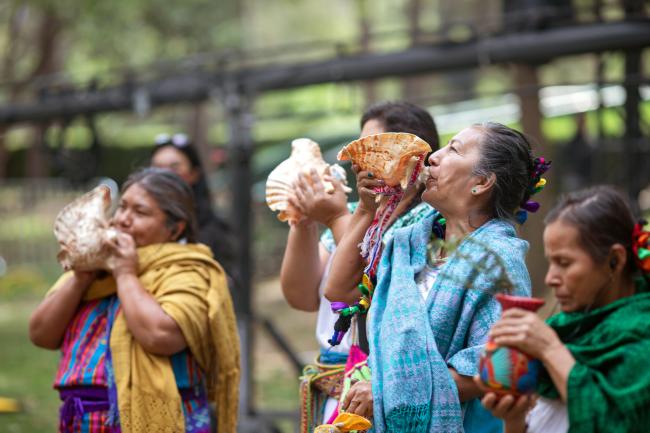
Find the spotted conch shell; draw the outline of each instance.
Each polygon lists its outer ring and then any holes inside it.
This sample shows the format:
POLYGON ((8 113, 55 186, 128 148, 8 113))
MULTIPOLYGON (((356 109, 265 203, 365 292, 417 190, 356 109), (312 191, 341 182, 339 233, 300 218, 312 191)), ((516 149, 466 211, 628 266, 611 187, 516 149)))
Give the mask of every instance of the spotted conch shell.
POLYGON ((401 133, 389 132, 366 136, 352 142, 345 146, 337 155, 337 159, 341 161, 351 160, 364 171, 369 171, 376 177, 384 181, 389 186, 393 187, 399 185, 405 189, 410 176, 417 164, 421 156, 432 151, 429 144, 417 136, 409 133, 401 133))
POLYGON ((65 270, 89 271, 103 269, 108 255, 105 240, 111 239, 117 236, 117 232, 109 226, 107 214, 111 204, 110 189, 107 185, 100 185, 67 205, 60 211, 55 220, 54 227, 54 234, 60 245, 60 251, 56 257, 65 270))
POLYGON ((346 192, 351 192, 347 186, 345 170, 337 164, 330 165, 323 160, 319 144, 307 138, 300 138, 292 141, 292 151, 290 157, 282 162, 269 174, 266 184, 266 203, 272 211, 279 211, 277 216, 280 221, 287 221, 291 223, 299 221, 302 216, 299 211, 288 202, 288 198, 293 192, 293 185, 301 172, 308 173, 313 167, 318 173, 323 181, 325 192, 332 194, 335 190, 334 185, 322 177, 326 174, 341 181, 346 192))

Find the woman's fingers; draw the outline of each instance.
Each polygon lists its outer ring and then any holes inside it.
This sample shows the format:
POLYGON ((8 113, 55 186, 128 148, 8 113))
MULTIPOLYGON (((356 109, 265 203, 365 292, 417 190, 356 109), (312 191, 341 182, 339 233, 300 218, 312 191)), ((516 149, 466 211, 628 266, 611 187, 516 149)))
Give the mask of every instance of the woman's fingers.
POLYGON ((305 212, 304 208, 301 201, 297 199, 295 195, 289 195, 287 199, 288 203, 295 208, 302 214, 306 213, 305 212))
POLYGON ((502 336, 506 336, 510 335, 512 336, 522 334, 528 334, 531 329, 530 325, 526 323, 518 322, 520 323, 515 323, 501 324, 500 326, 496 326, 492 328, 489 334, 492 337, 502 336))
POLYGON ((312 168, 309 174, 311 182, 311 186, 313 190, 314 194, 320 194, 324 193, 324 186, 322 181, 316 170, 312 168))
POLYGON ((299 187, 294 190, 294 195, 296 200, 301 203, 301 205, 305 202, 307 195, 303 189, 299 187))
POLYGON ((493 414, 498 417, 502 418, 506 417, 514 406, 515 400, 512 395, 505 395, 498 399, 495 406, 494 405, 493 414))
POLYGON ((380 180, 374 179, 364 179, 357 182, 357 188, 359 189, 364 188, 372 190, 372 189, 379 188, 385 186, 385 182, 380 180))
POLYGON ((296 191, 300 191, 304 194, 307 194, 310 188, 310 186, 306 178, 304 173, 299 173, 296 179, 294 184, 294 188, 296 191))
POLYGON ((369 401, 364 401, 359 404, 356 408, 355 413, 366 418, 371 418, 372 416, 372 405, 369 401))
POLYGON ((484 407, 490 411, 493 411, 498 401, 498 398, 496 394, 492 392, 487 392, 484 396, 481 401, 484 407))
POLYGON ((110 250, 114 250, 118 248, 117 239, 117 237, 114 237, 110 238, 105 238, 104 241, 104 245, 108 246, 110 250))
POLYGON ((533 398, 529 395, 521 395, 517 400, 514 406, 513 410, 517 412, 524 412, 528 410, 530 408, 531 404, 531 398, 533 398))
POLYGON ((537 317, 538 316, 534 313, 520 308, 511 308, 506 310, 504 310, 502 315, 502 319, 513 318, 521 318, 533 316, 537 317))
POLYGON ((350 404, 356 392, 355 391, 354 386, 352 386, 348 392, 345 399, 344 400, 341 405, 342 409, 347 411, 350 404))

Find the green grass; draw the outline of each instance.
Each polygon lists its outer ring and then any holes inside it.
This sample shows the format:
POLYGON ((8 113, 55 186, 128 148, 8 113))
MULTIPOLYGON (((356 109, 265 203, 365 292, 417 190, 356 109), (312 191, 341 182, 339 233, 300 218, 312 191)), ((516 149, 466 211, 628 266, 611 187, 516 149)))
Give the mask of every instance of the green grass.
POLYGON ((28 337, 28 316, 38 302, 24 300, 4 301, 0 299, 0 382, 0 395, 18 400, 22 407, 22 412, 15 414, 0 414, 0 424, 4 433, 23 433, 55 431, 57 425, 58 399, 52 388, 58 353, 39 349, 32 345, 28 337))

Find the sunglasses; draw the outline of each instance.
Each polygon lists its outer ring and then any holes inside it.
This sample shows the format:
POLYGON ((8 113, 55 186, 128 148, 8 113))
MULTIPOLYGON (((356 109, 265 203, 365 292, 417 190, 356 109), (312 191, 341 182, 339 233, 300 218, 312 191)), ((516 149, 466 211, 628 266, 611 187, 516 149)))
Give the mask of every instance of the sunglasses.
POLYGON ((180 148, 188 146, 190 143, 189 137, 182 133, 178 133, 171 135, 166 133, 162 133, 157 135, 154 141, 156 146, 172 145, 180 148))

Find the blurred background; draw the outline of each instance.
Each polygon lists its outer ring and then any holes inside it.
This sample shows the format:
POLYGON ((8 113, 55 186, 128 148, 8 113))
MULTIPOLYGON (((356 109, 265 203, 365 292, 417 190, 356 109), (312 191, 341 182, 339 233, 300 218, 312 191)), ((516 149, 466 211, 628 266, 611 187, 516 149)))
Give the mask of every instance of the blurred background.
POLYGON ((277 280, 288 229, 264 205, 264 183, 269 171, 289 155, 291 139, 307 136, 320 143, 326 159, 332 163, 339 148, 358 136, 360 115, 369 104, 383 100, 405 99, 428 108, 437 123, 442 143, 471 123, 493 120, 521 129, 535 138, 537 154, 554 160, 540 214, 532 216, 521 232, 532 244, 529 262, 536 295, 546 297, 541 237, 543 215, 560 193, 597 183, 613 183, 628 193, 639 211, 648 214, 650 206, 650 4, 640 0, 280 0, 186 0, 174 3, 162 0, 25 0, 0 1, 0 395, 18 405, 0 405, 0 432, 42 432, 56 429, 58 397, 51 387, 58 354, 34 348, 27 338, 28 315, 60 272, 52 226, 56 214, 67 202, 101 182, 120 184, 133 169, 147 164, 156 134, 182 132, 192 137, 200 151, 212 191, 214 208, 231 221, 240 249, 238 264, 244 281, 234 294, 244 345, 243 419, 241 431, 295 431, 298 403, 298 376, 302 364, 313 361, 317 346, 313 336, 315 315, 293 311, 284 303, 277 280))

